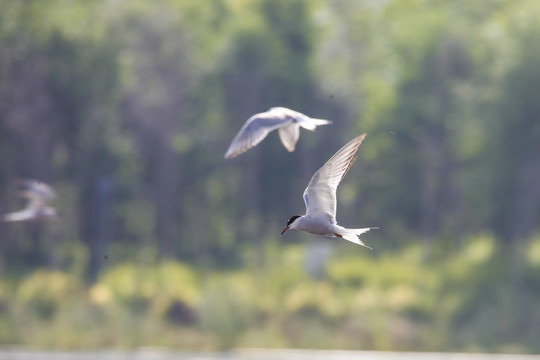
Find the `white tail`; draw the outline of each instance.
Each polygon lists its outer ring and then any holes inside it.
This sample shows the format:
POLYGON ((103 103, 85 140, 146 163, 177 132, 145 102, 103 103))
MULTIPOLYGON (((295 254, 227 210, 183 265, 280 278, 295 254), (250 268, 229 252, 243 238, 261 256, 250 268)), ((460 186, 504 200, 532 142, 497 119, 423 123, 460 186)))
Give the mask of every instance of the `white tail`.
POLYGON ((378 227, 370 227, 372 228, 353 229, 341 228, 339 233, 343 239, 368 248, 370 249, 372 248, 366 245, 361 241, 359 237, 360 235, 369 231, 373 229, 378 229, 378 227))
POLYGON ((317 126, 332 124, 332 121, 323 119, 308 118, 308 119, 301 121, 299 121, 299 125, 308 130, 314 131, 315 130, 317 126))

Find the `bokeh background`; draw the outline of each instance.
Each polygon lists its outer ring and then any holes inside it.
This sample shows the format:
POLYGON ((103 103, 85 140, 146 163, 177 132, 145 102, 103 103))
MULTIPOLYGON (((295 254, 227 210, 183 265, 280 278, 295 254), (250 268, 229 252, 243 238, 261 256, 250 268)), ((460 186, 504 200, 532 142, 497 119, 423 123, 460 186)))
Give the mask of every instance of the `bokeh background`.
POLYGON ((58 193, 54 204, 62 214, 59 220, 0 223, 0 344, 60 349, 124 348, 155 346, 196 350, 212 350, 239 347, 277 347, 418 351, 540 352, 540 2, 533 0, 332 0, 79 0, 0 0, 0 212, 15 211, 24 205, 17 193, 17 179, 32 178, 50 183, 58 193), (298 232, 278 236, 289 216, 304 212, 302 193, 313 173, 343 144, 363 132, 369 134, 358 152, 359 158, 338 190, 338 220, 347 227, 381 226, 362 237, 374 250, 298 232), (334 125, 302 133, 295 153, 286 152, 275 133, 255 148, 233 160, 222 159, 228 145, 247 117, 273 106, 286 106, 314 117, 334 120, 334 125))

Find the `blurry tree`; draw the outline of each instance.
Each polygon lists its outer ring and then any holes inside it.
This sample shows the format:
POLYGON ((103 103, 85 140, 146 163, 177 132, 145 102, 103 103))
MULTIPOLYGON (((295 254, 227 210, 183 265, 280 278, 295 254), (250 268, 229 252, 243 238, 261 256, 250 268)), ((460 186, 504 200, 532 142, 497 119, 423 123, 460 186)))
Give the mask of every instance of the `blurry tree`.
MULTIPOLYGON (((452 14, 450 5, 440 2, 426 4, 417 0, 366 5, 338 2, 333 5, 333 11, 348 20, 335 25, 343 39, 334 39, 343 42, 338 49, 343 51, 343 58, 337 58, 337 65, 345 70, 336 69, 332 77, 340 76, 346 86, 340 92, 350 91, 348 103, 359 118, 357 128, 368 133, 368 141, 363 147, 367 165, 365 185, 377 191, 369 197, 372 203, 362 205, 368 218, 373 213, 388 219, 390 231, 402 231, 403 227, 432 239, 443 229, 451 225, 452 232, 460 229, 455 219, 459 216, 461 197, 457 176, 459 165, 454 157, 452 137, 456 135, 452 125, 461 105, 455 89, 468 80, 470 65, 467 40, 463 39, 462 30, 455 30, 449 20, 452 14), (352 77, 347 77, 342 74, 347 72, 352 77)), ((358 196, 369 196, 361 191, 358 196)))
POLYGON ((51 182, 59 190, 58 206, 65 216, 54 225, 38 223, 0 224, 2 259, 14 267, 58 266, 87 261, 89 278, 94 278, 109 258, 134 258, 151 263, 166 256, 214 266, 238 266, 246 248, 280 240, 278 234, 288 216, 304 211, 301 194, 314 171, 346 141, 361 132, 369 133, 355 166, 339 190, 339 217, 344 224, 381 225, 382 249, 419 237, 458 239, 462 233, 493 230, 506 239, 525 239, 538 228, 538 136, 536 94, 538 52, 532 44, 538 42, 536 20, 540 7, 534 0, 476 2, 403 0, 397 1, 364 1, 250 0, 239 2, 213 0, 207 3, 167 0, 130 2, 54 1, 0 2, 0 211, 19 207, 14 179, 27 176, 51 182), (228 144, 249 116, 273 106, 286 106, 316 117, 334 119, 334 124, 312 133, 304 131, 294 153, 287 153, 273 133, 263 144, 231 161, 222 160, 228 144))
MULTIPOLYGON (((455 83, 465 76, 468 68, 467 56, 460 41, 441 32, 441 38, 436 41, 432 50, 428 50, 425 59, 419 63, 420 67, 414 78, 405 81, 400 89, 399 102, 396 108, 395 118, 396 130, 400 135, 396 137, 395 145, 399 148, 408 147, 415 155, 408 161, 403 161, 402 165, 408 174, 404 180, 409 182, 408 191, 415 193, 417 201, 408 203, 411 208, 406 212, 413 220, 412 226, 416 227, 428 239, 434 239, 449 222, 459 217, 461 199, 457 181, 458 164, 451 146, 452 128, 451 124, 457 111, 456 97, 453 90, 455 83)), ((454 222, 451 231, 455 234, 459 233, 459 225, 454 222)))
POLYGON ((540 28, 536 27, 520 35, 517 45, 516 63, 507 73, 501 81, 499 94, 493 107, 493 115, 489 122, 489 142, 484 156, 489 161, 490 167, 489 175, 492 204, 494 210, 490 225, 495 229, 508 241, 518 242, 528 238, 540 222, 540 104, 538 100, 540 93, 540 48, 531 45, 540 42, 540 28))
MULTIPOLYGON (((91 166, 105 164, 92 162, 88 155, 92 149, 102 147, 99 142, 102 138, 102 129, 115 81, 114 73, 115 63, 112 48, 107 44, 96 44, 87 38, 83 39, 65 33, 61 26, 51 17, 51 9, 38 2, 25 5, 2 2, 6 19, 2 28, 2 45, 3 90, 2 109, 3 125, 9 144, 6 154, 10 157, 3 165, 12 164, 9 181, 13 184, 7 188, 16 193, 15 179, 23 177, 32 178, 53 183, 57 179, 80 183, 91 180, 91 166)), ((85 229, 85 222, 81 221, 80 233, 50 233, 50 225, 39 221, 8 224, 11 231, 5 233, 7 243, 11 244, 11 251, 5 251, 4 256, 17 260, 10 264, 57 265, 64 242, 76 240, 79 235, 91 245, 91 240, 85 229)), ((62 208, 61 212, 72 212, 77 210, 77 204, 71 203, 62 208)), ((90 204, 82 201, 80 214, 85 215, 84 207, 90 204)), ((63 219, 65 228, 71 228, 63 219)))
MULTIPOLYGON (((184 119, 190 110, 186 95, 189 91, 189 61, 187 54, 190 45, 185 41, 185 31, 177 26, 176 13, 160 5, 149 12, 140 12, 117 28, 124 53, 122 60, 125 64, 124 75, 126 79, 121 96, 121 114, 123 130, 134 137, 139 159, 142 163, 142 171, 139 178, 129 179, 139 184, 141 190, 130 195, 146 199, 152 203, 155 213, 147 213, 156 220, 141 217, 137 221, 151 221, 156 225, 152 231, 159 243, 160 252, 166 256, 176 256, 179 231, 177 221, 182 198, 180 184, 183 159, 178 156, 172 145, 173 138, 185 125, 184 119)), ((139 239, 148 244, 152 239, 139 239)))

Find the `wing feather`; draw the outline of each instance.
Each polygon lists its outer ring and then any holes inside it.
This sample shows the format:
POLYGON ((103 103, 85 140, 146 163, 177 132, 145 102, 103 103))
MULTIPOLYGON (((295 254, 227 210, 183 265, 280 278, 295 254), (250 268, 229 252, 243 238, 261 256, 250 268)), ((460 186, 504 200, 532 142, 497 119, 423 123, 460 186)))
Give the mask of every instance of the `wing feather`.
POLYGON ((288 124, 293 120, 287 117, 276 116, 276 113, 268 112, 255 114, 247 120, 233 140, 228 149, 225 155, 226 160, 237 156, 255 146, 263 140, 267 136, 269 132, 288 124))
POLYGON ((42 196, 44 199, 49 200, 53 199, 55 197, 55 193, 53 189, 48 185, 46 183, 34 180, 25 180, 24 183, 28 190, 36 193, 42 196))
POLYGON ((40 210, 44 207, 46 206, 47 200, 42 194, 37 192, 33 190, 26 190, 20 192, 20 197, 28 200, 28 201, 25 207, 31 211, 36 212, 40 210))
POLYGON ((3 220, 8 222, 21 221, 32 219, 35 217, 35 212, 30 210, 31 209, 26 209, 19 211, 6 214, 3 215, 3 220))
POLYGON ((321 214, 326 215, 331 221, 335 223, 337 202, 336 195, 336 191, 339 184, 350 168, 355 159, 355 154, 367 134, 362 134, 345 145, 335 154, 314 174, 305 190, 303 195, 306 206, 306 215, 315 216, 321 214))

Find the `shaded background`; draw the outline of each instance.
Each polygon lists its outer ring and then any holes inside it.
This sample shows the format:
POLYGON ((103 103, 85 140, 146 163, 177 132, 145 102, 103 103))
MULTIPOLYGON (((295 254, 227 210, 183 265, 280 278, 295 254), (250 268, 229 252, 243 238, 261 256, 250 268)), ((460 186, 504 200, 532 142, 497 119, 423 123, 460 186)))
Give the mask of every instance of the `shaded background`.
POLYGON ((540 3, 534 0, 436 1, 407 0, 325 1, 292 0, 24 1, 0 0, 0 212, 14 211, 24 204, 17 197, 16 179, 33 178, 49 182, 59 194, 54 204, 63 215, 59 220, 0 224, 0 344, 17 344, 51 348, 81 348, 159 346, 187 349, 215 349, 242 346, 401 350, 540 352, 540 3), (297 232, 278 237, 289 216, 305 211, 301 195, 312 174, 346 142, 365 131, 368 135, 356 162, 338 191, 340 224, 350 227, 381 226, 362 238, 373 250, 297 232), (314 117, 330 119, 335 123, 312 132, 303 131, 295 152, 288 154, 274 133, 257 147, 229 162, 222 158, 230 142, 248 116, 274 106, 286 106, 314 117))

